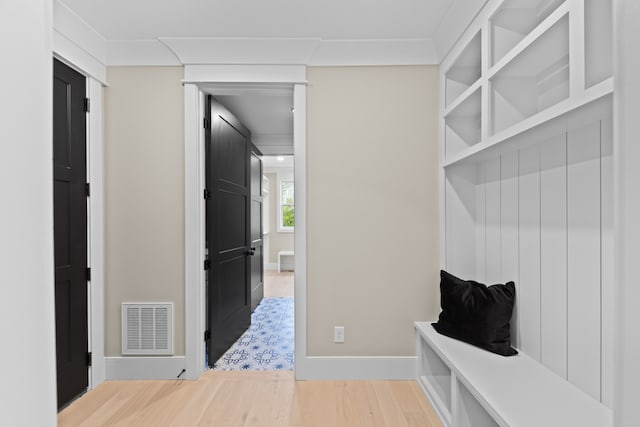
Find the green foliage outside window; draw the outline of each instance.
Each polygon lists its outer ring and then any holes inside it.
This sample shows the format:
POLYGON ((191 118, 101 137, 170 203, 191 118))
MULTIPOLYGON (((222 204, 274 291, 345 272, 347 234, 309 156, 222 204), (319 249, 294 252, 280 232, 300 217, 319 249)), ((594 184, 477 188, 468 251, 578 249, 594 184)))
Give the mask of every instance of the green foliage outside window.
POLYGON ((286 205, 282 207, 283 211, 282 218, 283 216, 283 226, 286 227, 294 227, 294 206, 288 205, 286 205))
POLYGON ((294 227, 295 220, 294 217, 294 186, 293 181, 281 181, 280 194, 280 203, 282 211, 282 227, 294 227))

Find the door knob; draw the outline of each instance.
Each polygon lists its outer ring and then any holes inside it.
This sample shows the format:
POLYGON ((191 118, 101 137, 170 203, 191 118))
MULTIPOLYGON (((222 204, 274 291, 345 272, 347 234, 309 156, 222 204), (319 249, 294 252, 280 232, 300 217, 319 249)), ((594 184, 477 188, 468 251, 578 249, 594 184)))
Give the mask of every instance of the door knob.
POLYGON ((256 248, 255 247, 251 247, 249 251, 246 253, 251 256, 255 255, 256 248))

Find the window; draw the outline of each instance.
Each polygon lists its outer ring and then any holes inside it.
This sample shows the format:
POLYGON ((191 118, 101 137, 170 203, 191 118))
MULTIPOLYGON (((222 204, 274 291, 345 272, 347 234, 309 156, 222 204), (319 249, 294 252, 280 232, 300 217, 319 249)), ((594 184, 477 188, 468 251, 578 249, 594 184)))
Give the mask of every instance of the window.
POLYGON ((294 215, 294 183, 292 178, 283 178, 279 180, 279 215, 278 231, 285 232, 293 232, 295 222, 294 215))

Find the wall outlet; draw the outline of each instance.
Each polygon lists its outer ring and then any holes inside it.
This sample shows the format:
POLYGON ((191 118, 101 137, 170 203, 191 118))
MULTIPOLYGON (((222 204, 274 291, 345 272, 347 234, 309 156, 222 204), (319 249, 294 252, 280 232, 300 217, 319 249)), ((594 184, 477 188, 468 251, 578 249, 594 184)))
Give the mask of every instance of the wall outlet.
POLYGON ((334 329, 334 343, 344 343, 345 333, 345 331, 344 326, 335 326, 334 329))

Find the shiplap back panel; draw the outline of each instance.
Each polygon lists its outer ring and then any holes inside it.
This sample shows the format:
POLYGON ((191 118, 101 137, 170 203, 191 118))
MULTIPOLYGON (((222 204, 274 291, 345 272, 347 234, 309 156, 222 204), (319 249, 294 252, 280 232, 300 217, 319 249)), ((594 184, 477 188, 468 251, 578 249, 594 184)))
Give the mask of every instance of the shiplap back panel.
POLYGON ((445 227, 447 238, 445 242, 445 263, 451 271, 456 271, 459 275, 468 277, 475 274, 475 268, 476 250, 473 236, 469 234, 469 230, 473 230, 475 226, 474 218, 472 213, 476 211, 475 198, 475 184, 476 180, 475 171, 464 168, 454 168, 445 181, 446 188, 445 193, 445 210, 451 214, 445 216, 445 227))
POLYGON ((446 198, 456 202, 446 204, 447 228, 447 261, 445 267, 455 274, 490 284, 514 280, 517 287, 517 306, 513 320, 513 343, 522 351, 608 406, 612 406, 613 350, 613 203, 612 126, 610 118, 570 131, 534 146, 503 154, 478 164, 465 166, 470 171, 447 170, 446 198), (468 179, 472 172, 476 178, 470 195, 468 179), (469 248, 475 249, 475 257, 468 266, 469 248), (456 248, 462 248, 463 259, 457 257, 456 248))
POLYGON ((567 217, 568 231, 567 236, 568 272, 568 380, 597 399, 600 400, 600 342, 601 338, 600 287, 601 283, 600 242, 600 183, 600 122, 567 133, 567 217))
POLYGON ((518 238, 519 232, 519 212, 518 187, 519 169, 518 152, 513 152, 501 156, 500 203, 501 267, 501 276, 499 282, 515 281, 516 285, 516 303, 513 312, 511 328, 512 336, 512 344, 517 347, 521 347, 521 336, 518 325, 520 305, 517 301, 520 297, 519 264, 518 260, 519 246, 518 238))
POLYGON ((540 189, 541 277, 541 362, 562 377, 567 378, 567 224, 566 147, 566 136, 562 135, 541 145, 540 158, 540 189))
POLYGON ((541 279, 540 254, 541 246, 540 223, 540 147, 535 147, 519 151, 519 177, 518 181, 519 225, 519 258, 527 261, 519 263, 520 268, 517 288, 518 296, 519 313, 517 325, 520 338, 520 346, 521 350, 540 362, 541 356, 541 337, 540 333, 541 317, 541 279))
POLYGON ((601 247, 601 273, 602 277, 601 288, 602 292, 601 299, 602 330, 601 359, 602 366, 601 379, 601 389, 602 401, 607 407, 613 408, 614 346, 614 225, 613 217, 614 195, 613 170, 613 120, 602 120, 601 125, 601 247))

